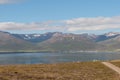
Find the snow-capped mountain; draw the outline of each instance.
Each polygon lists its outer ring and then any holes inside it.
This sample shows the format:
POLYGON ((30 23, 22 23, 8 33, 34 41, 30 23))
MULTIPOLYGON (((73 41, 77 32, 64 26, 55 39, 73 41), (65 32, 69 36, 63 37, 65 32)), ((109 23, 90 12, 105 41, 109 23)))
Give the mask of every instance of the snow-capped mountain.
POLYGON ((106 33, 105 36, 109 37, 116 36, 120 35, 120 33, 118 32, 108 32, 110 33, 106 33))
POLYGON ((107 33, 101 35, 89 34, 88 33, 82 34, 65 33, 59 32, 50 32, 42 34, 12 34, 8 32, 0 31, 0 50, 4 51, 9 50, 15 51, 24 50, 30 51, 31 50, 38 50, 36 51, 43 50, 52 50, 56 51, 57 49, 57 51, 62 50, 109 50, 107 49, 114 50, 120 50, 120 33, 113 32, 107 33))
POLYGON ((41 34, 11 34, 14 36, 18 38, 23 39, 27 41, 34 42, 41 42, 49 39, 53 37, 60 37, 58 39, 61 37, 70 37, 75 38, 73 37, 78 36, 82 38, 87 37, 85 38, 91 39, 97 42, 106 40, 117 37, 118 36, 120 36, 120 33, 118 32, 111 32, 100 35, 90 34, 85 33, 87 34, 75 34, 69 33, 55 32, 47 32, 49 33, 41 34))
POLYGON ((14 36, 18 38, 23 39, 27 41, 34 42, 39 42, 49 39, 51 36, 52 38, 53 33, 47 33, 43 34, 11 34, 14 36))

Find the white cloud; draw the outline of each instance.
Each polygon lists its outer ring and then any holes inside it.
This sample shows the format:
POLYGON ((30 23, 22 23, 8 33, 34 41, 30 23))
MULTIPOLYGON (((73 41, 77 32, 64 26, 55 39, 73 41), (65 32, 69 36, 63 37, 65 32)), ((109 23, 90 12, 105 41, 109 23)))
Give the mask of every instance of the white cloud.
POLYGON ((7 4, 19 2, 24 0, 0 0, 0 4, 7 4))
POLYGON ((120 16, 116 16, 118 17, 102 17, 86 18, 78 18, 69 20, 55 21, 38 22, 27 23, 23 23, 9 22, 0 22, 0 30, 7 31, 11 31, 13 30, 16 31, 14 30, 19 31, 35 31, 37 30, 46 32, 47 31, 54 31, 69 32, 88 31, 103 30, 116 29, 120 29, 120 16))
POLYGON ((8 22, 1 22, 0 25, 0 30, 7 31, 18 30, 18 31, 22 30, 20 31, 25 31, 34 30, 32 31, 39 30, 52 30, 56 31, 57 29, 57 31, 62 30, 62 28, 57 26, 53 26, 53 24, 48 22, 38 23, 33 23, 35 22, 31 23, 22 23, 8 22))
POLYGON ((119 16, 115 17, 101 17, 87 18, 79 18, 68 20, 63 21, 65 22, 66 26, 68 29, 68 31, 72 31, 87 30, 100 30, 113 29, 120 28, 120 17, 119 16))

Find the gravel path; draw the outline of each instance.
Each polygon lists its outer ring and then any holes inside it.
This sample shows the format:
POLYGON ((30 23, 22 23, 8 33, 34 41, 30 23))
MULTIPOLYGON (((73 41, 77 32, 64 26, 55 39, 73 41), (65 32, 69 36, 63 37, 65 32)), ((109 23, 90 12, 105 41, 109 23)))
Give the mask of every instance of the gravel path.
POLYGON ((120 74, 120 68, 108 62, 102 62, 102 64, 103 64, 111 69, 115 71, 119 74, 120 74))

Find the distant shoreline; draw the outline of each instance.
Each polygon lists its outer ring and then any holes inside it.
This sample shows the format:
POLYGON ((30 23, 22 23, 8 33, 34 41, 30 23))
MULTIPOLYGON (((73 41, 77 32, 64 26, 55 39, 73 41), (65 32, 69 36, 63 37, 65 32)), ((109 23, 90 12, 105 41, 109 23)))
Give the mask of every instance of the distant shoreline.
POLYGON ((79 53, 84 52, 88 53, 86 52, 91 53, 97 53, 101 52, 110 53, 110 52, 114 53, 115 52, 116 53, 120 51, 0 51, 0 54, 4 53, 2 54, 7 53, 79 53))

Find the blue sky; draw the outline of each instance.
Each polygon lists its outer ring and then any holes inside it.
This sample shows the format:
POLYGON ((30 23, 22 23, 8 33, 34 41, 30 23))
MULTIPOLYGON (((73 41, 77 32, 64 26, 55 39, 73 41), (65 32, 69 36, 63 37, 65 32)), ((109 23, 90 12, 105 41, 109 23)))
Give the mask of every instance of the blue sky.
POLYGON ((62 32, 79 33, 87 33, 85 32, 92 33, 97 33, 97 34, 111 31, 120 32, 120 9, 120 0, 0 0, 0 30, 19 33, 38 33, 51 32, 58 31, 62 32))

